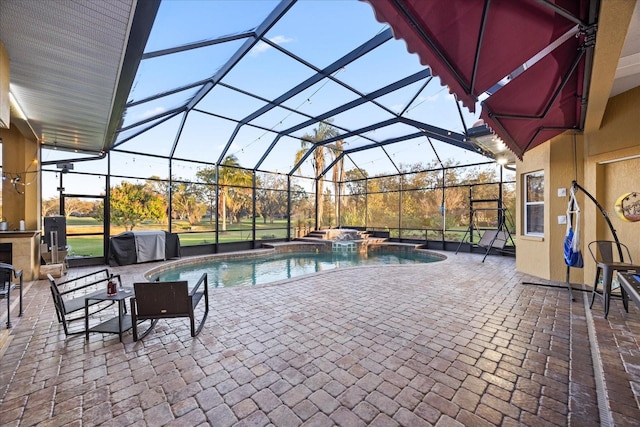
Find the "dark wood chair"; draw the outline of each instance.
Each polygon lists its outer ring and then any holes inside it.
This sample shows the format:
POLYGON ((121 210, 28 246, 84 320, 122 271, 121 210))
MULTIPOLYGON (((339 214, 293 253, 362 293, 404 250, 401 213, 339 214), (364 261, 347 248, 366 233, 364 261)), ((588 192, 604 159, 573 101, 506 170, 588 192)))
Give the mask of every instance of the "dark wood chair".
POLYGON ((15 289, 16 285, 12 280, 13 278, 18 279, 19 293, 19 318, 23 313, 23 279, 22 270, 16 270, 11 264, 0 263, 0 299, 7 299, 7 329, 11 328, 10 313, 10 295, 12 290, 15 289))
POLYGON ((162 281, 134 283, 135 297, 130 298, 133 333, 134 341, 144 338, 156 324, 158 319, 175 318, 190 318, 191 337, 195 337, 201 330, 207 317, 209 309, 209 302, 207 274, 204 272, 194 287, 190 290, 187 281, 162 281), (204 312, 197 326, 195 319, 195 310, 204 295, 204 312), (151 320, 151 325, 142 333, 138 334, 138 323, 145 320, 151 320))
MULTIPOLYGON (((72 335, 84 333, 84 329, 80 330, 70 331, 69 327, 69 323, 75 321, 85 319, 85 298, 92 295, 101 294, 105 292, 109 281, 115 281, 118 287, 122 286, 120 276, 111 274, 108 269, 103 269, 98 271, 79 276, 62 282, 56 283, 54 278, 49 274, 47 276, 50 283, 50 288, 55 307, 58 320, 63 326, 65 335, 72 335)), ((102 310, 112 305, 114 301, 106 301, 90 300, 89 305, 93 307, 89 314, 93 314, 102 310)))

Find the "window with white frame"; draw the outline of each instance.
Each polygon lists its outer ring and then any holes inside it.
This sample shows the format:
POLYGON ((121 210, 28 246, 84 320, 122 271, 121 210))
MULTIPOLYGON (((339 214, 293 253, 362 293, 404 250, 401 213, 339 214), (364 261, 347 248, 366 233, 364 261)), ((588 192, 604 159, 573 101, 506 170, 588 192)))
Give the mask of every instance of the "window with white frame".
POLYGON ((534 236, 544 236, 544 171, 537 171, 524 175, 524 234, 534 236))

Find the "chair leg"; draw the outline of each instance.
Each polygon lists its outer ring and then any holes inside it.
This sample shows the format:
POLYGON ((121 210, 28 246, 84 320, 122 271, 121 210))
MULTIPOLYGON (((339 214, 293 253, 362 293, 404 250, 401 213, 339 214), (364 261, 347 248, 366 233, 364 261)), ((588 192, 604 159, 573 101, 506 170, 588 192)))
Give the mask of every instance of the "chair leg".
POLYGON ((603 288, 604 300, 604 318, 607 319, 610 304, 611 288, 613 274, 613 270, 607 267, 603 268, 603 282, 604 290, 603 288))
POLYGON ((131 316, 132 328, 133 340, 134 342, 138 341, 137 319, 137 315, 136 310, 134 306, 136 300, 132 298, 130 302, 131 307, 131 316))
POLYGON ((19 315, 17 316, 21 317, 23 314, 23 297, 22 284, 20 284, 19 299, 19 315))
POLYGON ((206 307, 203 315, 197 328, 197 329, 194 330, 194 320, 192 317, 191 321, 191 325, 192 337, 194 337, 200 333, 204 325, 208 315, 208 307, 206 307))
POLYGON ((8 330, 9 329, 11 328, 10 315, 10 289, 7 293, 6 297, 7 303, 7 320, 6 324, 8 330))
POLYGON ((591 309, 594 303, 596 295, 598 294, 598 289, 597 291, 598 285, 598 280, 600 276, 601 271, 601 267, 597 267, 596 272, 593 288, 592 293, 591 302, 589 307, 591 309))
POLYGON ((148 328, 144 330, 141 334, 138 334, 138 331, 137 326, 138 322, 145 322, 143 321, 137 320, 136 322, 132 324, 133 332, 133 338, 134 342, 136 342, 144 338, 150 333, 157 323, 159 319, 146 319, 150 321, 150 324, 148 328))

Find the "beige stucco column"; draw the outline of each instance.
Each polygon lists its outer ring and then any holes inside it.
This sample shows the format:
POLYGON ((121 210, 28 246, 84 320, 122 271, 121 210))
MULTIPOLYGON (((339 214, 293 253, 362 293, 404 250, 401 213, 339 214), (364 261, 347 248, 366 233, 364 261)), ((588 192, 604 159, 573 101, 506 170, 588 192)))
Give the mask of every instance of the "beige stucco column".
POLYGON ((2 210, 1 214, 9 223, 9 229, 18 229, 20 220, 25 220, 26 228, 33 230, 40 228, 39 220, 40 216, 40 152, 38 142, 26 138, 14 128, 0 130, 0 136, 2 140, 2 171, 4 179, 2 183, 2 210), (17 182, 12 185, 11 181, 19 178, 17 182))
POLYGON ((39 274, 40 213, 40 185, 41 179, 39 158, 40 152, 37 141, 28 139, 15 129, 0 129, 0 138, 2 138, 2 210, 0 214, 8 223, 8 231, 0 232, 0 243, 11 243, 13 255, 12 263, 17 268, 23 270, 25 280, 37 279, 39 274), (25 221, 26 232, 11 232, 19 229, 21 219, 25 221))

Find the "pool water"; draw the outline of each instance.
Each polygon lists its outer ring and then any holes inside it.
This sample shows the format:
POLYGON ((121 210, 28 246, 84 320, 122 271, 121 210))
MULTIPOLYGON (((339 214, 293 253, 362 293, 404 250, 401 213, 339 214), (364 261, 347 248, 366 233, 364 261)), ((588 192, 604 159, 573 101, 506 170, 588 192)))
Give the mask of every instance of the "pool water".
POLYGON ((162 281, 186 280, 190 283, 194 283, 199 279, 203 272, 207 272, 209 285, 216 287, 242 286, 264 284, 312 273, 330 270, 342 267, 389 264, 409 264, 435 262, 442 259, 427 254, 417 253, 373 253, 368 254, 346 253, 341 254, 333 253, 283 253, 261 257, 254 257, 219 260, 212 260, 194 265, 187 265, 159 273, 153 280, 157 277, 162 281))

